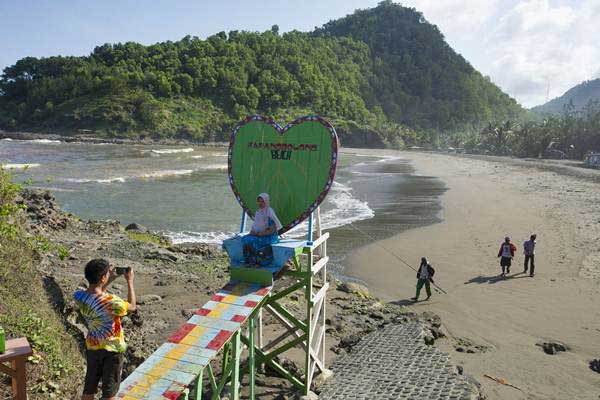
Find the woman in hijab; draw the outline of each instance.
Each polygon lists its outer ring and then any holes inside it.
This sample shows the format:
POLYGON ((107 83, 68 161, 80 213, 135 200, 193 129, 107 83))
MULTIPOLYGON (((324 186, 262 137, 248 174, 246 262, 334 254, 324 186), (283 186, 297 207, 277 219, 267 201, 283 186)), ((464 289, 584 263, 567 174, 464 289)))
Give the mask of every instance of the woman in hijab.
POLYGON ((278 242, 278 232, 282 226, 274 211, 269 204, 269 195, 266 193, 261 193, 257 198, 258 209, 254 216, 252 227, 250 233, 242 238, 243 251, 246 263, 253 265, 258 264, 262 266, 268 265, 272 259, 272 250, 270 246, 278 242))

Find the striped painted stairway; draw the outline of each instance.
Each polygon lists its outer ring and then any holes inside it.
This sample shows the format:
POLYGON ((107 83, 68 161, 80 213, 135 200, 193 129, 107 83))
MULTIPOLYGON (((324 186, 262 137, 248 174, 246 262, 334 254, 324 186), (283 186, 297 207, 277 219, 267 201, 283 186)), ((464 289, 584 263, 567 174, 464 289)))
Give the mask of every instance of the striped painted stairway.
POLYGON ((271 293, 272 285, 232 281, 222 288, 185 323, 131 374, 123 381, 117 397, 124 400, 178 400, 194 382, 201 382, 204 370, 223 348, 228 343, 237 335, 238 339, 242 326, 271 293))

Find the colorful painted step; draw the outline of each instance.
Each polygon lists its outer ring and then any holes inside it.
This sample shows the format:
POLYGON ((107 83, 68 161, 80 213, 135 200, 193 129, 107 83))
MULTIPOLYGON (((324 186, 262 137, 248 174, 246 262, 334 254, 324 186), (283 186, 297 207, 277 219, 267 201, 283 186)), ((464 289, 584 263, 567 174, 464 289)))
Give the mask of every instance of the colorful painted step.
POLYGON ((123 381, 117 397, 124 400, 177 400, 184 391, 193 383, 203 370, 254 312, 271 293, 272 286, 264 286, 255 283, 239 282, 230 282, 220 290, 205 304, 162 345, 123 381))

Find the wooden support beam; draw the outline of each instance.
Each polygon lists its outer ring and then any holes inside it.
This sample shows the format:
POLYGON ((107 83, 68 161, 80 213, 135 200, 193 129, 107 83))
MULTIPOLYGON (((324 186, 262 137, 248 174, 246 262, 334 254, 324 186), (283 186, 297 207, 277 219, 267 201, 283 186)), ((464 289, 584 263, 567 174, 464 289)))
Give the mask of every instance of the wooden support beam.
POLYGON ((311 246, 307 248, 314 249, 322 245, 329 237, 329 232, 325 232, 324 234, 314 241, 313 242, 312 246, 311 246))
POLYGON ((323 257, 313 265, 311 272, 312 272, 312 275, 316 275, 328 262, 329 261, 329 257, 323 257))

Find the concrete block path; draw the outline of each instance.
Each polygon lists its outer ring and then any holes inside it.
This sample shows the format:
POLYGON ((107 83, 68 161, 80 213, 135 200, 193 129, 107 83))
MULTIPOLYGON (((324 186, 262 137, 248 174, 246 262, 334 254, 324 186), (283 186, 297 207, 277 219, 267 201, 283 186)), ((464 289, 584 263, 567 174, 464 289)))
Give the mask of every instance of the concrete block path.
POLYGON ((351 353, 336 360, 331 367, 335 376, 325 383, 319 396, 319 400, 362 400, 395 399, 418 400, 470 400, 479 398, 478 390, 467 381, 463 375, 459 375, 449 360, 449 356, 436 348, 425 344, 422 335, 422 326, 417 323, 397 325, 389 325, 364 337, 353 349, 351 353))

